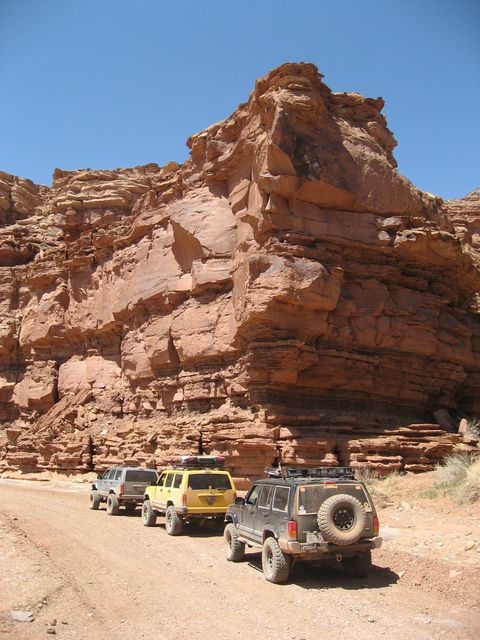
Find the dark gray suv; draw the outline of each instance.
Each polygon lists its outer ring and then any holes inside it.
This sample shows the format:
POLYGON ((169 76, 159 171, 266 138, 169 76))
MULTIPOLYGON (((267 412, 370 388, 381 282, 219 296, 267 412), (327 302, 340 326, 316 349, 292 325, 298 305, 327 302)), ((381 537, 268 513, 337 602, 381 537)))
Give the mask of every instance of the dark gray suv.
POLYGON ((243 559, 246 546, 262 548, 262 563, 265 579, 275 583, 285 582, 288 578, 291 567, 296 560, 324 560, 335 559, 341 563, 348 576, 364 577, 371 567, 371 550, 380 547, 382 540, 378 535, 379 523, 373 502, 363 482, 356 479, 352 469, 340 467, 307 469, 294 467, 285 467, 269 470, 269 478, 255 482, 244 498, 237 498, 226 512, 224 537, 227 559, 236 563, 243 559))
POLYGON ((120 466, 107 469, 103 474, 98 476, 96 480, 92 484, 89 502, 89 509, 97 510, 102 502, 106 502, 106 507, 108 515, 118 515, 120 506, 124 506, 127 512, 134 512, 137 506, 143 503, 143 497, 146 487, 156 483, 158 476, 156 470, 137 467, 120 466))

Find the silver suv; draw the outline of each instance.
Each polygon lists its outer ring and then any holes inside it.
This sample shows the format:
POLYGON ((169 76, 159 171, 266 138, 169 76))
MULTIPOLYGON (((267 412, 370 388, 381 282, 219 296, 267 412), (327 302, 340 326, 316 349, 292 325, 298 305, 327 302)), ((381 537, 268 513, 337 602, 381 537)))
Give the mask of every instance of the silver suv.
POLYGON ((157 483, 158 476, 156 470, 139 467, 133 467, 121 466, 107 469, 102 475, 98 475, 96 480, 92 484, 89 502, 89 508, 93 510, 97 510, 102 502, 106 502, 106 510, 109 515, 118 515, 121 506, 124 506, 127 512, 133 513, 138 505, 142 503, 146 487, 157 483))

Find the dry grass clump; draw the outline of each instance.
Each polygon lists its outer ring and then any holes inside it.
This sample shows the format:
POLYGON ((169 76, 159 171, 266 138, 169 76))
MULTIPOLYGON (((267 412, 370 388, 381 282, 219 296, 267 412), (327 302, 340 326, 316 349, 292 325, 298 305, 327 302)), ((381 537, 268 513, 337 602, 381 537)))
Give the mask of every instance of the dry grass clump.
POLYGON ((358 480, 365 482, 371 495, 374 499, 376 505, 382 508, 394 504, 396 498, 398 498, 398 484, 402 476, 397 472, 393 472, 383 477, 373 470, 366 468, 359 468, 355 470, 355 474, 358 480))
POLYGON ((468 421, 467 428, 465 434, 466 435, 470 437, 472 437, 480 439, 480 421, 476 419, 471 419, 473 420, 468 421))
POLYGON ((420 497, 434 498, 440 496, 448 496, 460 504, 470 503, 480 501, 480 456, 468 453, 459 453, 445 458, 444 463, 437 467, 437 480, 432 487, 422 492, 420 497))

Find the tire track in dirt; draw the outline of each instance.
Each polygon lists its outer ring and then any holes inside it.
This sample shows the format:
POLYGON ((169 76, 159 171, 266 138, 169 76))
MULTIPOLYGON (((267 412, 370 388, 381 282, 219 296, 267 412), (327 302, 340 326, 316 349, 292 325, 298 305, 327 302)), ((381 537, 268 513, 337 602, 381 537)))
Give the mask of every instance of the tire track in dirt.
POLYGON ((247 635, 250 640, 263 639, 267 633, 288 639, 318 640, 319 634, 332 640, 354 634, 357 640, 368 640, 388 634, 390 640, 446 638, 458 640, 476 637, 480 631, 473 614, 429 591, 403 585, 395 571, 388 568, 388 550, 382 551, 382 562, 366 580, 346 579, 339 570, 320 570, 310 565, 299 565, 294 569, 291 583, 283 586, 268 584, 261 573, 258 553, 248 552, 246 563, 227 563, 224 558, 221 537, 208 528, 188 527, 186 535, 175 537, 166 536, 163 526, 143 528, 139 517, 128 516, 108 517, 104 511, 88 511, 86 494, 67 493, 45 487, 31 488, 0 481, 0 513, 17 517, 18 537, 24 531, 28 540, 48 561, 52 571, 62 575, 66 586, 57 603, 53 600, 25 631, 27 640, 39 640, 38 631, 49 617, 71 615, 68 626, 57 628, 57 637, 91 640, 104 640, 107 635, 124 639, 153 638, 175 640, 189 636, 196 638, 204 634, 233 638, 247 635))

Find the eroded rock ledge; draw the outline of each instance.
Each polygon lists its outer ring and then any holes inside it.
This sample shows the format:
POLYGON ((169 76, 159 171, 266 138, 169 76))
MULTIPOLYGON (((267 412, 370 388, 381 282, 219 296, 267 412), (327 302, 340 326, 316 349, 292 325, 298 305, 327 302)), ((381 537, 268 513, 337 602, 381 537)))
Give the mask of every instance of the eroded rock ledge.
POLYGON ((147 166, 109 171, 55 171, 52 189, 0 173, 0 421, 0 468, 84 470, 124 461, 161 465, 198 447, 226 455, 236 477, 255 477, 276 458, 302 464, 368 464, 382 470, 424 470, 463 442, 434 423, 433 412, 442 409, 457 417, 478 413, 480 326, 476 300, 480 286, 474 218, 479 215, 478 198, 463 206, 421 192, 396 172, 392 152, 396 143, 381 112, 383 100, 330 92, 313 64, 285 64, 258 81, 248 101, 227 119, 188 139, 191 155, 185 165, 147 166))

